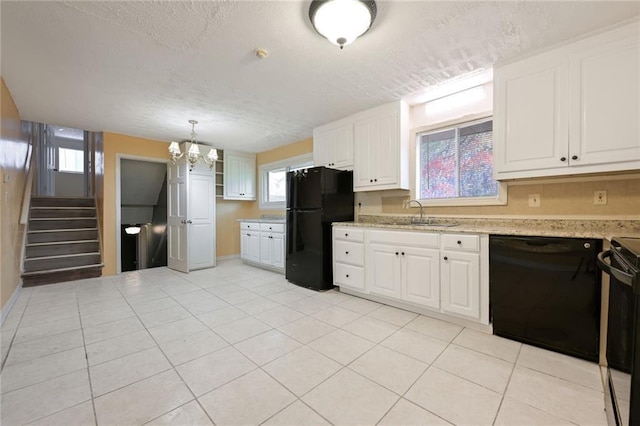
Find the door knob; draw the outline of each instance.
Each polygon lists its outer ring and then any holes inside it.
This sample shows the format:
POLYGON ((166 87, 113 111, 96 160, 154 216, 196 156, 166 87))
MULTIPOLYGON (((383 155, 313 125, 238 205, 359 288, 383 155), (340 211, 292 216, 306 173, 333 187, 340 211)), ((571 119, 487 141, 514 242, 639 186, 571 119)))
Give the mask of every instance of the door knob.
POLYGON ((180 223, 182 224, 186 224, 186 220, 181 220, 180 223))
POLYGON ((194 223, 190 220, 187 220, 186 222, 187 224, 191 224, 194 223))
POLYGON ((561 160, 563 162, 567 161, 566 160, 566 157, 561 157, 560 161, 561 160))
POLYGON ((577 157, 579 156, 575 155, 571 157, 572 160, 576 160, 579 158, 577 157))
POLYGON ((448 258, 446 255, 444 258, 445 261, 449 259, 448 258))

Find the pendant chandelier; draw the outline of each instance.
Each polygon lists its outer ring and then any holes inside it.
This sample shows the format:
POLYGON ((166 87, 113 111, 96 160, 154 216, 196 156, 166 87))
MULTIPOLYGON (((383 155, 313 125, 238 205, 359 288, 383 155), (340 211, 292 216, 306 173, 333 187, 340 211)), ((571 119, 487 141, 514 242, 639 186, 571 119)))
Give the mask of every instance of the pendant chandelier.
POLYGON ((313 0, 310 5, 309 12, 309 17, 316 31, 341 49, 369 30, 376 16, 377 10, 375 1, 371 0, 313 0))
POLYGON ((189 171, 192 171, 201 159, 207 166, 208 164, 210 170, 213 170, 215 163, 218 158, 217 149, 212 148, 206 156, 202 156, 200 152, 199 146, 196 140, 195 125, 199 123, 195 120, 189 120, 189 122, 192 126, 191 136, 189 148, 186 152, 182 152, 178 143, 173 141, 170 143, 169 150, 172 165, 176 165, 177 160, 185 156, 187 161, 189 164, 189 171))

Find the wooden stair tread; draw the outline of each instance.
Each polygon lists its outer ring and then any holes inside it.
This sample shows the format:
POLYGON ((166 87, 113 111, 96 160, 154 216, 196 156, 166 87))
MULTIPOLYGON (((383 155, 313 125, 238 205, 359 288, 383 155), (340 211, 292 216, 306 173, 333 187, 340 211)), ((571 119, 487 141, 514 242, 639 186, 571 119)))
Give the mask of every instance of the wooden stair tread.
POLYGON ((100 255, 100 252, 87 252, 83 253, 77 253, 67 254, 48 256, 26 258, 25 261, 31 261, 40 260, 51 259, 62 258, 77 257, 95 255, 100 255))
POLYGON ((63 232, 84 231, 90 231, 94 230, 97 231, 97 230, 96 226, 92 228, 73 228, 57 229, 35 230, 30 230, 26 232, 28 233, 50 233, 63 232))
POLYGON ((97 243, 100 241, 96 239, 88 239, 86 240, 79 240, 57 241, 48 242, 36 243, 30 243, 26 244, 26 247, 35 247, 39 246, 56 245, 75 244, 86 243, 97 243))
POLYGON ((91 210, 95 209, 95 207, 85 206, 34 206, 29 208, 32 210, 67 210, 71 209, 84 210, 91 210))
POLYGON ((104 267, 104 263, 95 264, 79 266, 63 268, 43 270, 27 272, 23 272, 21 276, 25 277, 37 275, 41 275, 51 273, 70 271, 77 270, 95 268, 100 268, 104 267))
POLYGON ((80 216, 81 217, 63 217, 41 218, 33 218, 33 217, 28 220, 33 221, 48 221, 67 220, 94 220, 98 218, 94 216, 88 216, 84 217, 80 216))

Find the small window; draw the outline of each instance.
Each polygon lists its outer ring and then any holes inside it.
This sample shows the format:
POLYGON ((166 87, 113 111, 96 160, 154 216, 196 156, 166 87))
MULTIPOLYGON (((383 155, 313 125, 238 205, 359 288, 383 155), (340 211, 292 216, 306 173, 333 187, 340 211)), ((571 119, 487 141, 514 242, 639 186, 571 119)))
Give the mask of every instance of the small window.
POLYGON ((492 121, 490 118, 418 134, 417 146, 419 162, 418 181, 418 198, 424 200, 478 199, 495 200, 500 196, 501 187, 493 178, 493 155, 492 151, 493 139, 492 121))
POLYGON ((84 151, 80 150, 64 148, 58 148, 58 171, 66 173, 84 173, 84 151))
POLYGON ((307 155, 299 156, 272 163, 266 164, 260 166, 260 209, 280 209, 285 208, 286 196, 286 172, 311 167, 313 164, 311 153, 307 155))

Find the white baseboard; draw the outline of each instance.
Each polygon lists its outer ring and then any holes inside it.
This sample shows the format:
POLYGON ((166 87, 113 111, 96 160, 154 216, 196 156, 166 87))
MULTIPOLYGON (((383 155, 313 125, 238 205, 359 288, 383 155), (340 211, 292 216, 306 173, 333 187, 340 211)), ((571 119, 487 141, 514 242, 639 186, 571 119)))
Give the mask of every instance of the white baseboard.
POLYGON ((235 259, 239 259, 241 255, 237 254, 232 254, 234 255, 221 256, 217 256, 216 259, 218 261, 222 261, 235 259))
POLYGON ((10 299, 9 299, 4 307, 0 308, 0 325, 4 323, 4 321, 9 314, 12 308, 19 296, 21 292, 22 288, 22 280, 20 280, 10 299))

